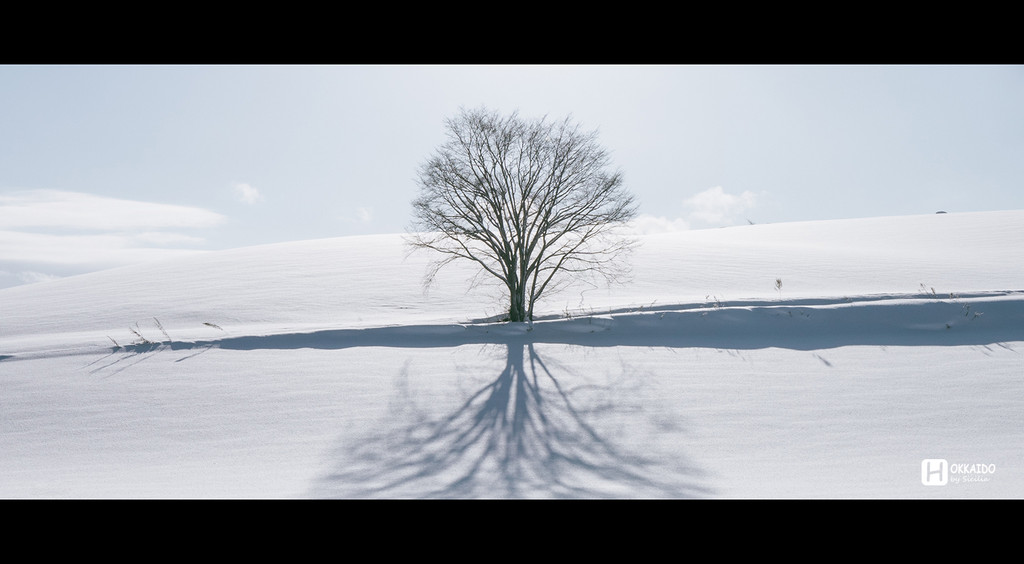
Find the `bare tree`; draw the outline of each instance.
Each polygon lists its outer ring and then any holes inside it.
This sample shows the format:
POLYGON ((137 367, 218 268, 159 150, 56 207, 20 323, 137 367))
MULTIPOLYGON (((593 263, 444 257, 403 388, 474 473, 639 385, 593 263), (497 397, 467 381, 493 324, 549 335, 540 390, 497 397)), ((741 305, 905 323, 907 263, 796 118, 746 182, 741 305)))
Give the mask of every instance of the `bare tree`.
POLYGON ((595 275, 613 281, 627 270, 621 258, 634 244, 615 229, 636 215, 634 197, 625 190, 621 172, 611 169, 608 153, 596 143, 597 133, 582 130, 568 118, 555 123, 544 118, 530 121, 481 108, 460 113, 445 122, 448 138, 420 168, 418 179, 420 194, 413 202, 414 220, 408 242, 415 248, 430 249, 443 254, 427 274, 428 282, 444 266, 458 259, 476 262, 484 274, 496 277, 508 289, 510 322, 532 321, 536 300, 559 284, 577 277, 595 275))

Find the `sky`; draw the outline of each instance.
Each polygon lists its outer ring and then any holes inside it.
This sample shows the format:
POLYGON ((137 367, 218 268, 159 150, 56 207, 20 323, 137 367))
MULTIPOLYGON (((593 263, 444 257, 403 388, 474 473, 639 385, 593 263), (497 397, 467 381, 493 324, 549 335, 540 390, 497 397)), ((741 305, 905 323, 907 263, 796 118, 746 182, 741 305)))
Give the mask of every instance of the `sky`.
POLYGON ((243 246, 330 237, 403 232, 409 225, 417 169, 444 140, 444 120, 464 108, 484 107, 529 118, 571 118, 585 129, 595 131, 639 203, 638 229, 645 231, 714 228, 748 224, 952 212, 1024 209, 1024 67, 1000 65, 592 65, 0 65, 0 288, 151 260, 243 246))

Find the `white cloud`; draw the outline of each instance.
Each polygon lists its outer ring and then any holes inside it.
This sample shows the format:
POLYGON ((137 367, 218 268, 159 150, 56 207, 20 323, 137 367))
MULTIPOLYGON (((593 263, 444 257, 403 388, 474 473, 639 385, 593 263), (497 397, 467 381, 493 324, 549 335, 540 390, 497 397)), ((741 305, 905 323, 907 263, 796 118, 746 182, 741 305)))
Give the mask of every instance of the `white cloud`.
POLYGON ((169 245, 180 244, 191 245, 200 244, 204 242, 203 238, 177 233, 161 231, 155 232, 144 232, 135 234, 132 236, 134 240, 145 244, 164 245, 169 245))
POLYGON ((251 205, 263 200, 263 196, 257 189, 246 183, 233 183, 232 188, 236 197, 243 202, 251 205))
POLYGON ((186 230, 214 227, 225 221, 224 216, 202 208, 129 200, 55 190, 29 190, 0 195, 0 266, 7 270, 6 280, 14 281, 15 276, 22 282, 40 280, 69 268, 77 272, 166 258, 199 252, 195 247, 205 240, 186 230), (28 274, 15 275, 18 270, 28 274))
POLYGON ((51 228, 108 231, 162 228, 190 228, 207 227, 219 224, 225 220, 224 216, 203 208, 120 199, 81 193, 53 190, 29 190, 0 196, 0 225, 7 229, 18 228, 51 228))
POLYGON ((636 235, 642 235, 683 231, 690 229, 689 223, 681 218, 673 219, 645 214, 640 214, 627 225, 625 229, 628 233, 636 235))
POLYGON ((372 208, 360 207, 357 210, 357 216, 360 222, 365 223, 369 223, 373 220, 372 208))
POLYGON ((749 191, 745 191, 738 195, 726 193, 722 187, 718 186, 703 191, 685 200, 683 204, 689 211, 685 218, 688 222, 710 226, 725 226, 744 221, 743 213, 754 207, 757 202, 757 195, 749 191))
POLYGON ((73 265, 99 265, 106 266, 121 265, 195 253, 194 249, 144 247, 145 239, 131 234, 116 233, 104 234, 51 234, 8 231, 0 231, 0 262, 12 261, 21 263, 73 265))
POLYGON ((59 279, 61 276, 46 273, 31 271, 18 271, 0 270, 0 289, 15 286, 59 279))
POLYGON ((758 201, 758 196, 749 190, 737 195, 726 193, 722 187, 715 187, 703 191, 683 201, 684 217, 670 218, 642 213, 623 228, 625 232, 634 235, 643 235, 683 231, 696 228, 729 226, 747 221, 744 213, 755 207, 758 201))
POLYGON ((55 280, 61 278, 60 276, 31 271, 23 271, 16 274, 17 278, 21 280, 22 282, 27 284, 48 281, 55 280))

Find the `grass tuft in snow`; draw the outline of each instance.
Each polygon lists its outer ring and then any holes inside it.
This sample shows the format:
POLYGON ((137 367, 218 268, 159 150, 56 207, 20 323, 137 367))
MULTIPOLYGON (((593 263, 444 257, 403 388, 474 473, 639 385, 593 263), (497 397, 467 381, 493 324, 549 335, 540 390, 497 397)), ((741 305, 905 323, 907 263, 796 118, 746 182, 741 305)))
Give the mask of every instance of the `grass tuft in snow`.
POLYGON ((138 322, 136 322, 135 327, 129 326, 129 330, 135 335, 137 340, 135 344, 148 345, 155 344, 148 339, 141 333, 141 329, 138 325, 138 322))
POLYGON ((168 343, 173 342, 171 338, 160 322, 156 317, 152 317, 157 327, 162 333, 166 339, 168 343))

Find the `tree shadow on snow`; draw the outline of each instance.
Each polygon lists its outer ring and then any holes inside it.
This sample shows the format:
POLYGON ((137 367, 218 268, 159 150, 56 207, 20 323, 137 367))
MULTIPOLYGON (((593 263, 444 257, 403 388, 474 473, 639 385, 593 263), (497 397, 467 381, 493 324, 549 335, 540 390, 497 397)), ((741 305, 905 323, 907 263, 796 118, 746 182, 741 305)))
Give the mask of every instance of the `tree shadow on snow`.
POLYGON ((775 347, 807 351, 849 346, 942 346, 987 345, 1024 340, 1024 299, 998 299, 981 301, 921 299, 917 300, 871 300, 854 304, 839 301, 817 304, 763 302, 723 307, 695 307, 545 321, 534 324, 409 325, 358 329, 333 329, 304 333, 235 337, 185 344, 174 343, 176 348, 212 346, 232 350, 281 349, 338 349, 369 346, 422 348, 459 346, 470 344, 501 344, 510 342, 568 344, 591 347, 622 346, 683 348, 688 347, 747 350, 775 347))
POLYGON ((497 378, 476 390, 454 412, 434 417, 414 408, 412 398, 403 398, 396 414, 376 432, 336 451, 335 470, 318 482, 311 493, 312 497, 361 498, 685 498, 706 495, 710 492, 698 484, 701 472, 676 455, 667 458, 633 451, 607 438, 592 425, 621 408, 588 398, 585 390, 566 390, 530 344, 507 344, 507 362, 497 378))

